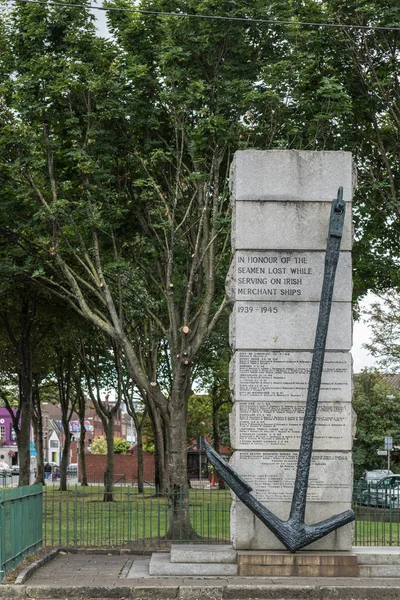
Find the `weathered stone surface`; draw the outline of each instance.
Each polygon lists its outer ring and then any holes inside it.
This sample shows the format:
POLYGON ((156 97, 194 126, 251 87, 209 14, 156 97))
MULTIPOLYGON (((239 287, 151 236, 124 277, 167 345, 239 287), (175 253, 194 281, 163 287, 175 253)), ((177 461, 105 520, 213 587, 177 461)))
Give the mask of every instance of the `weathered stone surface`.
MULTIPOLYGON (((312 350, 314 346, 319 307, 319 303, 277 302, 236 302, 230 318, 230 339, 233 349, 266 350, 312 350)), ((350 303, 335 302, 332 306, 326 346, 328 350, 350 350, 352 343, 352 316, 350 303)))
MULTIPOLYGON (((232 300, 283 301, 288 300, 300 302, 306 301, 319 302, 321 295, 325 256, 324 252, 302 252, 250 251, 238 250, 232 263, 227 284, 227 292, 232 300)), ((333 301, 351 301, 351 256, 349 252, 341 252, 335 283, 333 301)))
MULTIPOLYGON (((236 202, 233 211, 232 250, 265 250, 267 246, 272 250, 279 250, 288 251, 293 250, 302 251, 315 250, 324 251, 326 247, 327 234, 332 203, 300 202, 236 202)), ((352 233, 351 212, 350 205, 346 210, 345 224, 341 246, 342 251, 351 251, 352 233)))
POLYGON ((211 545, 207 544, 203 545, 195 544, 172 544, 170 557, 171 563, 232 563, 236 564, 236 552, 231 545, 211 545))
POLYGON ((233 192, 235 200, 271 200, 284 201, 303 200, 311 202, 316 201, 330 201, 336 197, 339 185, 343 187, 345 201, 351 201, 353 193, 354 181, 354 172, 351 152, 325 151, 314 151, 270 150, 264 151, 248 150, 236 152, 232 170, 235 181, 233 192))
POLYGON ((213 600, 220 600, 223 596, 223 585, 206 585, 204 582, 201 586, 197 586, 181 585, 179 589, 179 598, 185 600, 191 599, 200 600, 204 598, 208 599, 209 598, 213 600))
MULTIPOLYGON (((291 502, 294 485, 298 454, 297 452, 264 451, 235 451, 231 460, 232 466, 246 481, 253 489, 253 494, 261 503, 291 502)), ((307 501, 316 503, 336 502, 340 504, 347 503, 350 509, 352 490, 348 482, 352 480, 352 464, 350 452, 323 451, 315 451, 312 457, 308 490, 307 501)))
POLYGON ((172 563, 170 560, 170 553, 153 553, 150 563, 149 572, 150 576, 233 576, 237 574, 237 565, 229 563, 217 563, 213 564, 209 563, 172 563))
MULTIPOLYGON (((234 546, 237 550, 244 549, 262 550, 266 549, 273 550, 284 550, 283 544, 240 502, 234 501, 231 510, 231 539, 234 546)), ((337 530, 307 546, 307 550, 350 551, 352 546, 354 524, 349 524, 337 530)), ((307 502, 305 523, 312 524, 331 517, 336 514, 349 508, 348 503, 324 502, 307 502)), ((281 519, 287 519, 290 512, 291 502, 267 502, 265 506, 281 519)))
MULTIPOLYGON (((332 202, 337 195, 338 187, 343 185, 346 213, 326 346, 327 351, 318 409, 307 501, 306 522, 315 523, 349 509, 351 504, 352 462, 351 359, 348 353, 352 345, 351 282, 351 247, 352 237, 351 206, 354 173, 351 154, 342 152, 251 151, 236 153, 231 175, 233 208, 232 246, 235 254, 226 285, 228 295, 234 304, 230 322, 230 342, 236 353, 231 363, 236 372, 230 375, 234 406, 230 422, 235 451, 232 461, 233 468, 252 486, 254 496, 280 518, 288 519, 292 499, 306 398, 322 288, 327 238, 332 202)), ((260 521, 244 506, 235 502, 232 509, 232 538, 236 549, 279 549, 284 548, 260 521)), ((340 529, 311 545, 311 549, 350 550, 352 525, 340 529)))
POLYGON ((358 556, 358 564, 363 565, 397 565, 400 570, 400 546, 394 546, 387 547, 377 546, 353 546, 353 552, 358 556))
MULTIPOLYGON (((235 449, 282 450, 298 450, 300 445, 302 427, 306 402, 280 401, 235 401, 232 411, 235 419, 236 437, 235 449)), ((317 420, 314 441, 314 450, 329 450, 333 448, 339 451, 351 450, 352 446, 351 417, 351 403, 333 402, 325 402, 318 405, 317 420)))
POLYGON ((181 598, 179 585, 168 585, 168 583, 163 585, 136 585, 131 591, 131 597, 136 598, 141 600, 145 599, 149 599, 160 600, 174 598, 181 598))
MULTIPOLYGON (((235 400, 295 400, 299 401, 306 400, 308 390, 309 374, 313 352, 278 351, 246 351, 238 350, 232 359, 230 369, 230 385, 235 400)), ((319 402, 332 401, 351 402, 352 391, 351 380, 351 355, 347 352, 326 352, 320 392, 319 402)))
POLYGON ((393 577, 400 578, 400 565, 372 564, 368 565, 360 565, 359 569, 361 577, 369 577, 367 578, 376 577, 393 577))
POLYGON ((103 586, 99 585, 95 586, 86 585, 66 586, 44 585, 42 586, 26 586, 26 595, 30 598, 115 598, 130 597, 131 590, 130 586, 103 586))
POLYGON ((12 585, 2 584, 0 587, 0 598, 22 598, 26 597, 26 585, 18 585, 10 584, 12 585))

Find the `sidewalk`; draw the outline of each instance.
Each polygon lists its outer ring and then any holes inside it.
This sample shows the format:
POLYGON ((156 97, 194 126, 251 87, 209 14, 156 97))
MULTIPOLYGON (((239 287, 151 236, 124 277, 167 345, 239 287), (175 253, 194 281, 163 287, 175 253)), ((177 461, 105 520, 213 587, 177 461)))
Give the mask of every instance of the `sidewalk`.
POLYGON ((23 585, 0 585, 0 598, 146 598, 161 599, 172 598, 193 599, 198 598, 233 599, 290 599, 299 598, 321 600, 331 599, 342 600, 362 599, 400 600, 400 578, 265 578, 243 577, 200 578, 182 577, 149 577, 148 572, 149 556, 101 554, 67 554, 60 554, 40 568, 23 585))

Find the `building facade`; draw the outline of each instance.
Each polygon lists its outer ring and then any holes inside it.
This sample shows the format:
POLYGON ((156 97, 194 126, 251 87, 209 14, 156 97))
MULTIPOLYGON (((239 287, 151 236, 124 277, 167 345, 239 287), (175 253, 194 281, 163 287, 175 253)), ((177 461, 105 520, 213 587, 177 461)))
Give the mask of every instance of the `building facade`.
POLYGON ((5 407, 0 407, 0 462, 5 462, 10 465, 18 465, 18 452, 16 436, 12 423, 11 415, 5 407))

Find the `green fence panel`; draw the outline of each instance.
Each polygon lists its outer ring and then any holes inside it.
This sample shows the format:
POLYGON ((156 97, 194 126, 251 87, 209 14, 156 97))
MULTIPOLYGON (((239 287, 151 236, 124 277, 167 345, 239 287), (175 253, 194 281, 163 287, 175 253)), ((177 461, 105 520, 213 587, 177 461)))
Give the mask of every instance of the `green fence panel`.
MULTIPOLYGON (((113 502, 104 502, 104 486, 91 485, 87 487, 77 486, 69 486, 69 490, 61 492, 57 486, 46 486, 43 498, 43 542, 45 546, 80 547, 108 547, 125 546, 141 549, 155 546, 159 547, 172 541, 172 533, 175 543, 187 542, 190 538, 182 532, 183 514, 187 509, 183 500, 183 495, 178 493, 175 497, 179 517, 175 532, 169 531, 168 512, 168 498, 158 495, 154 487, 147 487, 144 494, 139 494, 135 486, 118 485, 113 489, 113 502)), ((230 535, 230 510, 232 498, 228 490, 213 490, 191 489, 189 493, 189 507, 190 521, 199 543, 229 543, 230 535)))
POLYGON ((354 537, 354 544, 361 546, 400 546, 400 483, 395 480, 391 483, 389 477, 389 484, 378 482, 374 484, 363 484, 357 483, 354 488, 353 495, 353 508, 356 514, 355 530, 354 537))
POLYGON ((0 491, 0 581, 2 580, 6 572, 11 570, 29 554, 34 553, 42 546, 42 485, 34 485, 16 488, 8 488, 0 491))
MULTIPOLYGON (((87 487, 73 486, 61 493, 57 486, 46 486, 43 498, 43 541, 45 546, 84 547, 126 547, 140 549, 151 549, 168 547, 171 542, 180 543, 227 544, 230 540, 230 513, 232 498, 229 490, 200 488, 189 490, 189 503, 187 507, 183 494, 178 492, 174 495, 175 511, 178 515, 174 530, 170 531, 168 516, 168 498, 159 495, 154 487, 146 487, 144 494, 139 494, 136 485, 115 485, 112 502, 104 502, 104 487, 100 485, 91 485, 87 487), (184 516, 188 508, 194 536, 183 530, 184 516)), ((379 488, 366 487, 357 483, 353 496, 353 508, 356 514, 354 529, 354 545, 371 546, 400 546, 400 486, 383 490, 379 488)))

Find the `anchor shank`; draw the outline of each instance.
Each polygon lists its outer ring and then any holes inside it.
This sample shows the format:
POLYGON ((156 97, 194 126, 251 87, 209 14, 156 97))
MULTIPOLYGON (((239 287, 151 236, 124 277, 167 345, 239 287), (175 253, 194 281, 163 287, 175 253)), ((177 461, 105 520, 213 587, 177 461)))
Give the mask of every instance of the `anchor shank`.
POLYGON ((332 300, 335 277, 339 256, 345 209, 345 204, 343 200, 343 189, 339 188, 337 199, 333 201, 332 206, 328 235, 323 282, 321 296, 309 381, 305 413, 303 423, 301 440, 290 517, 293 521, 304 522, 308 484, 312 453, 317 410, 321 381, 332 300))

